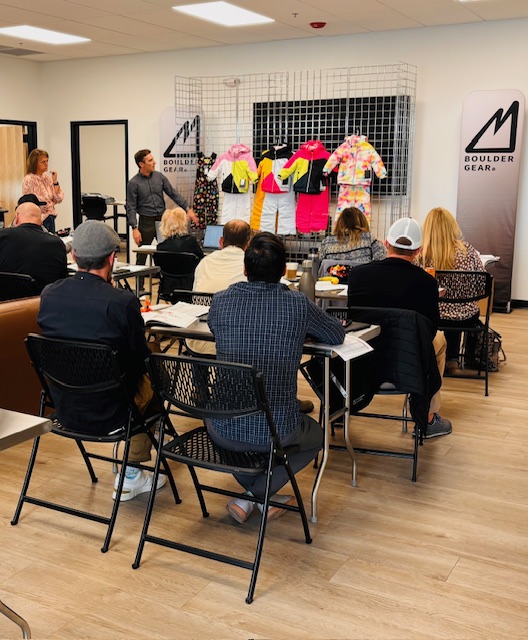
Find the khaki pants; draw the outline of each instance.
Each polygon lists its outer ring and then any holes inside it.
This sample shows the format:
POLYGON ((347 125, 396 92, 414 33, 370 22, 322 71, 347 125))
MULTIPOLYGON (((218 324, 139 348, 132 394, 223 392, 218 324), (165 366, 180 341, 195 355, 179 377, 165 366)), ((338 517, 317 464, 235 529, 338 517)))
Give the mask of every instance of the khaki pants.
MULTIPOLYGON (((143 462, 150 461, 151 457, 151 451, 152 443, 147 433, 142 433, 132 437, 129 455, 129 462, 143 462)), ((134 400, 141 414, 145 413, 153 398, 153 391, 150 379, 148 375, 144 374, 138 382, 138 388, 134 400)), ((159 344, 153 342, 149 342, 149 347, 152 352, 160 352, 159 344)))
MULTIPOLYGON (((443 332, 438 330, 433 341, 434 349, 441 380, 443 377, 446 359, 446 340, 443 332)), ((431 399, 429 410, 429 413, 438 413, 441 405, 441 394, 439 389, 438 391, 431 399)))

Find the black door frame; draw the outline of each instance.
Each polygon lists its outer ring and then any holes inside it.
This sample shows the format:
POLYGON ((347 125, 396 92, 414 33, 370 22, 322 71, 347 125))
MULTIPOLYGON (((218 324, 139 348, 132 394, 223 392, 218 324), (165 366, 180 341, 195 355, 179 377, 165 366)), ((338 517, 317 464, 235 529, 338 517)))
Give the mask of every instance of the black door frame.
POLYGON ((27 127, 27 134, 24 133, 23 140, 28 146, 28 153, 30 152, 38 146, 37 141, 37 122, 33 121, 18 120, 0 119, 0 125, 22 126, 27 127))
POLYGON ((128 183, 129 177, 128 159, 129 155, 128 130, 128 120, 92 120, 88 121, 70 121, 71 143, 72 186, 72 198, 73 228, 77 227, 82 221, 81 204, 80 163, 80 128, 84 126, 119 125, 124 125, 125 141, 125 182, 128 183))

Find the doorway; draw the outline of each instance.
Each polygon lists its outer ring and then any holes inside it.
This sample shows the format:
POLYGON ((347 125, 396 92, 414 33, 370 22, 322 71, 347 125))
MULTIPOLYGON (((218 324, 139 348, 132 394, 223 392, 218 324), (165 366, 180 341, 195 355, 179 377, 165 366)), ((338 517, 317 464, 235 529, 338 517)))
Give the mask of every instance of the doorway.
MULTIPOLYGON (((71 122, 72 197, 73 224, 75 229, 82 221, 81 202, 81 193, 96 193, 115 199, 114 210, 121 206, 123 211, 126 198, 126 187, 129 178, 128 163, 128 120, 109 120, 107 121, 91 121, 71 122)), ((126 234, 126 220, 123 216, 119 222, 123 223, 119 229, 120 236, 126 234)))
POLYGON ((22 183, 26 170, 26 163, 29 152, 37 147, 37 127, 36 122, 32 122, 0 119, 0 226, 9 226, 13 219, 17 201, 22 194, 22 183))

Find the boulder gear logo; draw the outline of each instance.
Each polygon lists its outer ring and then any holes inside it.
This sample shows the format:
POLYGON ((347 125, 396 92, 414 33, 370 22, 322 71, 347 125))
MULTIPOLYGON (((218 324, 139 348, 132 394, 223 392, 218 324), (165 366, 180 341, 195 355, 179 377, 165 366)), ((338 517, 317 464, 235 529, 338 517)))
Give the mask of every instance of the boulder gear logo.
POLYGON ((519 107, 519 101, 515 100, 504 114, 504 109, 500 108, 496 111, 470 142, 465 149, 466 153, 476 152, 479 153, 512 153, 515 149, 517 134, 519 107), (507 138, 509 143, 505 146, 501 146, 504 135, 499 138, 499 133, 507 127, 509 127, 507 138), (497 145, 485 144, 488 142, 497 142, 497 145), (478 146, 483 138, 483 146, 478 146), (491 132, 492 125, 495 129, 491 132))
POLYGON ((457 205, 457 220, 467 241, 483 254, 500 255, 500 260, 493 265, 492 272, 494 279, 494 308, 509 310, 511 298, 511 282, 517 213, 525 99, 520 91, 513 89, 475 91, 469 94, 464 101, 459 152, 459 175, 457 205))
POLYGON ((185 110, 168 107, 162 112, 160 122, 160 148, 162 152, 162 165, 161 170, 182 195, 191 203, 193 198, 198 153, 203 149, 204 139, 204 116, 201 109, 185 110))
POLYGON ((200 143, 201 119, 200 115, 196 115, 192 120, 185 120, 167 148, 163 154, 163 158, 170 158, 196 156, 200 151, 200 143), (187 140, 192 137, 187 145, 187 140), (179 153, 174 150, 179 150, 179 153))

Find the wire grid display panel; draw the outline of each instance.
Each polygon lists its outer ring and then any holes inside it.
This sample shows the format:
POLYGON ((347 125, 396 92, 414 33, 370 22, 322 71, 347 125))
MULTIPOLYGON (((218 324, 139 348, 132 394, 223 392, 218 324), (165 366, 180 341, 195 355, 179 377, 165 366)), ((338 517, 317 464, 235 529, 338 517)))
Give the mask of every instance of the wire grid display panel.
MULTIPOLYGON (((263 151, 280 142, 288 142, 295 152, 305 141, 320 139, 330 153, 350 134, 366 135, 385 163, 388 173, 386 180, 379 180, 373 175, 371 197, 371 227, 374 234, 382 238, 393 221, 410 213, 411 176, 415 126, 416 70, 414 66, 401 62, 394 64, 308 71, 283 72, 193 79, 176 77, 176 114, 181 113, 189 117, 193 112, 202 114, 202 125, 197 140, 206 155, 225 153, 233 143, 243 143, 250 147, 257 164, 263 151)), ((310 247, 318 245, 322 234, 299 234, 297 238, 290 236, 288 244, 295 243, 297 250, 293 253, 306 254, 310 247)), ((339 187, 334 172, 330 181, 330 212, 328 232, 334 220, 339 187)))

